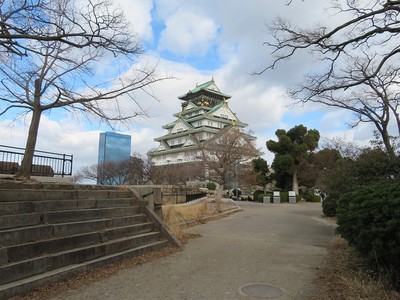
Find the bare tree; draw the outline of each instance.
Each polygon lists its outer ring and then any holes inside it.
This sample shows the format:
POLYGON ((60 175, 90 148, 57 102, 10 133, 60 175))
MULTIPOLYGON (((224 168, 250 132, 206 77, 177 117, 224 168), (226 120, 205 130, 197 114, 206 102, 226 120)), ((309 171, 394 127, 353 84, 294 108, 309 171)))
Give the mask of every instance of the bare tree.
POLYGON ((81 168, 75 176, 81 181, 86 180, 94 181, 98 184, 103 185, 120 185, 129 184, 128 180, 130 174, 129 165, 129 161, 125 161, 117 162, 111 161, 99 165, 95 164, 90 166, 85 166, 81 168))
MULTIPOLYGON (((388 66, 381 69, 375 77, 366 79, 361 85, 342 90, 340 89, 322 92, 318 91, 312 83, 313 79, 305 80, 304 86, 292 88, 289 92, 293 98, 302 103, 310 102, 321 103, 328 106, 344 109, 353 112, 356 116, 356 121, 349 126, 354 127, 361 123, 372 123, 379 134, 389 156, 393 157, 395 154, 393 147, 393 137, 390 133, 389 126, 392 119, 396 125, 396 136, 400 136, 400 118, 398 110, 400 105, 399 82, 399 69, 392 66, 388 66)), ((366 68, 371 59, 362 60, 360 59, 350 64, 342 71, 348 79, 367 77, 366 68)))
POLYGON ((111 10, 111 1, 107 0, 87 1, 66 1, 62 7, 61 1, 45 0, 0 0, 0 55, 10 55, 27 56, 33 53, 41 55, 43 53, 35 48, 31 48, 31 41, 41 41, 45 42, 56 41, 78 49, 97 47, 111 52, 116 55, 122 53, 136 55, 141 48, 129 30, 121 12, 111 10), (61 25, 54 16, 61 15, 64 21, 61 25))
POLYGON ((260 173, 255 173, 254 170, 252 162, 247 162, 249 163, 242 163, 238 173, 238 187, 242 190, 246 191, 250 191, 254 190, 254 188, 259 186, 260 181, 258 180, 260 175, 260 173))
POLYGON ((341 88, 347 88, 358 85, 369 79, 375 77, 384 66, 394 62, 400 53, 400 48, 396 40, 400 32, 399 19, 400 2, 389 0, 358 1, 347 0, 343 6, 340 1, 332 1, 333 7, 337 12, 352 16, 348 20, 336 27, 329 29, 324 25, 315 26, 311 29, 298 28, 285 19, 279 17, 267 26, 275 41, 265 43, 273 49, 274 62, 259 73, 275 68, 279 62, 287 59, 303 49, 309 50, 314 54, 319 54, 326 67, 323 73, 319 74, 320 78, 319 82, 324 84, 322 90, 336 89, 339 83, 341 88), (357 57, 358 53, 374 53, 370 66, 370 71, 366 77, 340 82, 336 81, 340 76, 341 68, 348 58, 353 59, 357 57))
POLYGON ((93 181, 97 183, 98 181, 98 168, 97 164, 93 164, 93 165, 81 167, 74 175, 74 181, 77 182, 83 182, 86 180, 93 181))
POLYGON ((205 177, 210 180, 219 184, 219 188, 216 196, 216 200, 220 200, 222 196, 224 185, 231 181, 234 181, 240 170, 242 163, 250 161, 261 154, 255 146, 254 137, 241 132, 239 127, 234 126, 228 126, 223 129, 214 137, 199 144, 202 155, 202 162, 206 171, 205 177))
POLYGON ((151 163, 150 159, 143 156, 139 154, 134 154, 130 159, 129 179, 128 180, 129 184, 137 185, 141 185, 146 183, 146 182, 150 180, 151 176, 151 163))
POLYGON ((350 17, 340 25, 330 29, 322 25, 315 26, 311 29, 302 29, 281 18, 277 18, 268 28, 275 41, 265 43, 272 48, 273 62, 258 74, 277 67, 279 63, 291 57, 302 50, 308 50, 317 58, 315 71, 306 75, 303 82, 289 90, 290 95, 298 102, 304 103, 311 102, 321 103, 330 106, 349 110, 355 113, 358 121, 351 125, 355 126, 361 122, 372 122, 379 133, 389 155, 394 155, 391 139, 388 129, 391 119, 398 126, 396 135, 400 135, 399 100, 399 66, 398 61, 400 50, 397 40, 400 33, 399 18, 400 2, 387 0, 359 1, 346 0, 344 5, 337 1, 332 1, 334 9, 340 14, 350 17))
POLYGON ((148 175, 148 171, 146 168, 146 160, 144 160, 142 156, 136 154, 128 160, 118 161, 109 161, 102 164, 94 164, 90 166, 84 166, 74 175, 77 181, 89 180, 94 181, 102 185, 140 185, 145 183, 149 179, 148 175))
POLYGON ((189 163, 172 164, 162 165, 152 165, 151 168, 150 176, 153 182, 157 184, 161 184, 176 185, 181 184, 186 185, 187 181, 195 179, 200 177, 204 172, 201 164, 194 162, 189 163))
MULTIPOLYGON (((14 53, 18 51, 26 56, 5 55, 0 56, 2 67, 0 71, 0 117, 11 110, 17 109, 21 114, 32 113, 25 153, 20 172, 20 176, 29 177, 41 117, 44 112, 62 108, 68 112, 75 112, 87 118, 93 116, 110 125, 120 122, 125 122, 139 115, 145 114, 145 110, 135 97, 135 91, 143 91, 148 94, 153 94, 148 90, 150 85, 162 79, 155 76, 155 67, 144 67, 128 70, 115 67, 110 77, 95 73, 102 59, 110 59, 110 54, 116 58, 131 60, 141 54, 142 49, 130 31, 121 11, 112 11, 111 2, 99 0, 95 1, 88 0, 85 7, 79 6, 75 0, 63 0, 41 1, 37 0, 32 8, 37 13, 32 15, 28 26, 25 19, 18 17, 11 19, 27 32, 26 39, 18 35, 9 39, 1 39, 5 48, 14 53), (118 99, 124 95, 131 102, 124 106, 118 99), (58 39, 53 36, 58 33, 65 38, 58 39), (18 38, 25 39, 23 43, 14 42, 18 38), (32 34, 37 38, 30 38, 32 34)), ((16 1, 26 10, 14 11, 16 15, 29 12, 29 1, 16 1)), ((2 22, 2 35, 10 33, 10 24, 2 22)), ((1 2, 2 8, 7 5, 1 2)))
POLYGON ((338 151, 343 158, 348 158, 354 160, 362 153, 364 149, 358 146, 342 137, 335 137, 331 138, 326 138, 324 139, 320 148, 323 149, 330 149, 338 151))

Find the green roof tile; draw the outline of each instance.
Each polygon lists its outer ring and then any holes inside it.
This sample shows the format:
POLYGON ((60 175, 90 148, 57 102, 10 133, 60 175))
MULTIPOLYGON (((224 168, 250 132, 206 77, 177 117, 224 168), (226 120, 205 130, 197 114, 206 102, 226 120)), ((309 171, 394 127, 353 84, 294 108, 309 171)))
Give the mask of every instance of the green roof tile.
POLYGON ((182 100, 187 100, 184 98, 186 98, 191 95, 198 93, 202 91, 207 91, 220 96, 227 99, 231 98, 231 96, 226 94, 222 93, 216 85, 213 78, 211 80, 202 84, 198 85, 187 93, 183 95, 178 97, 178 98, 182 100), (217 89, 212 89, 209 87, 214 87, 217 89))

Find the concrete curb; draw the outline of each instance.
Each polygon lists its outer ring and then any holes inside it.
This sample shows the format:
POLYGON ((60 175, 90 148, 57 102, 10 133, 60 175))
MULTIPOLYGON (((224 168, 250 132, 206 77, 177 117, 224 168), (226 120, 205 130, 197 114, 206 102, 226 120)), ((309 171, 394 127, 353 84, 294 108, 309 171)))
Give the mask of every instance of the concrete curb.
POLYGON ((179 225, 190 225, 196 223, 202 223, 202 221, 212 221, 218 219, 227 215, 242 211, 243 209, 239 207, 238 208, 230 209, 225 211, 218 214, 213 215, 199 219, 200 220, 195 220, 184 222, 183 222, 179 225))

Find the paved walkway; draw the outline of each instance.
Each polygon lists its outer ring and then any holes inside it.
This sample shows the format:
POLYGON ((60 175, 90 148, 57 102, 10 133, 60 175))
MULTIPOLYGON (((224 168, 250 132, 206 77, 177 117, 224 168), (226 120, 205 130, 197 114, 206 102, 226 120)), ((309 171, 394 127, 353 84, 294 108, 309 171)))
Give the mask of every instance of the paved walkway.
POLYGON ((185 246, 184 250, 130 269, 123 270, 116 274, 85 287, 70 291, 53 299, 172 299, 177 300, 188 299, 269 299, 274 296, 280 296, 274 299, 309 299, 311 293, 316 292, 312 282, 315 275, 315 270, 322 262, 326 253, 326 246, 334 233, 334 224, 321 217, 321 203, 287 204, 262 204, 242 202, 243 211, 231 215, 226 218, 191 228, 190 231, 201 234, 200 238, 193 239, 185 246), (263 285, 247 286, 252 283, 267 284, 268 286, 263 285))

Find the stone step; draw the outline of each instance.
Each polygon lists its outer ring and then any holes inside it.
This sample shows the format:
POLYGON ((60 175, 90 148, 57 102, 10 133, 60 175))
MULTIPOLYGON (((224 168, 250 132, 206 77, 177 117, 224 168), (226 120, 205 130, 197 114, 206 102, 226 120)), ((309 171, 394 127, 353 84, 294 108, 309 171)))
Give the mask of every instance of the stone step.
POLYGON ((113 199, 86 199, 58 200, 50 200, 24 201, 0 202, 0 216, 5 215, 10 215, 32 213, 36 212, 51 211, 65 210, 84 209, 96 208, 117 207, 132 206, 137 202, 132 198, 115 198, 113 199))
POLYGON ((121 227, 105 229, 101 231, 92 232, 80 234, 57 238, 55 238, 7 247, 3 255, 6 255, 7 261, 9 263, 25 260, 30 258, 68 250, 108 241, 120 238, 144 233, 153 231, 154 227, 153 223, 148 222, 146 223, 138 224, 121 227))
POLYGON ((0 230, 0 247, 4 247, 26 243, 50 238, 51 237, 61 237, 95 231, 98 230, 103 230, 106 228, 120 227, 143 223, 147 222, 144 214, 140 213, 135 215, 112 218, 106 218, 73 222, 52 224, 40 224, 40 225, 0 230))
POLYGON ((9 299, 16 296, 26 294, 32 291, 36 288, 40 286, 65 280, 74 276, 80 273, 88 271, 92 269, 100 267, 107 264, 119 262, 124 259, 141 255, 167 246, 168 242, 165 240, 161 240, 141 246, 108 255, 91 260, 57 269, 12 282, 6 284, 0 285, 0 299, 9 299))
POLYGON ((40 285, 69 278, 75 274, 112 262, 116 262, 128 257, 138 255, 173 244, 181 246, 165 227, 154 212, 150 210, 136 193, 126 188, 116 187, 51 184, 15 182, 5 183, 0 181, 0 299, 6 299, 29 292, 40 285))
POLYGON ((132 215, 136 214, 140 212, 139 206, 131 206, 129 207, 119 207, 88 209, 82 209, 58 211, 42 212, 30 213, 26 214, 6 215, 0 216, 0 229, 6 229, 29 226, 44 224, 64 223, 105 218, 118 217, 132 215))
POLYGON ((70 222, 86 220, 90 220, 102 218, 108 218, 126 216, 130 215, 134 215, 140 213, 140 208, 141 207, 137 206, 130 207, 104 208, 95 209, 75 210, 71 210, 50 212, 46 212, 42 213, 44 223, 52 223, 70 222))
POLYGON ((121 238, 93 245, 71 249, 61 252, 45 255, 22 261, 5 265, 0 267, 0 284, 5 284, 28 277, 43 273, 47 271, 56 269, 94 259, 104 256, 134 248, 158 241, 163 239, 160 232, 150 232, 133 236, 121 238))
POLYGON ((102 190, 86 190, 82 189, 74 190, 68 190, 44 189, 46 190, 38 189, 0 189, 0 202, 27 201, 59 200, 72 199, 104 199, 127 198, 131 198, 133 193, 129 190, 118 189, 102 190))

